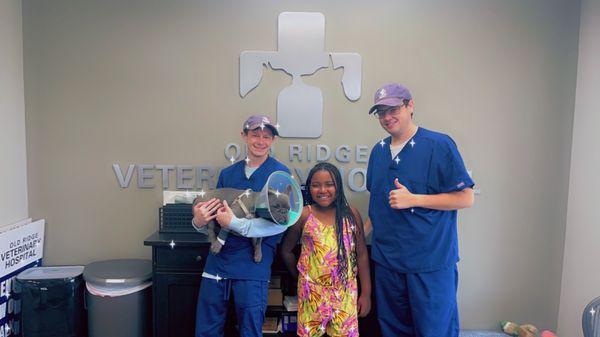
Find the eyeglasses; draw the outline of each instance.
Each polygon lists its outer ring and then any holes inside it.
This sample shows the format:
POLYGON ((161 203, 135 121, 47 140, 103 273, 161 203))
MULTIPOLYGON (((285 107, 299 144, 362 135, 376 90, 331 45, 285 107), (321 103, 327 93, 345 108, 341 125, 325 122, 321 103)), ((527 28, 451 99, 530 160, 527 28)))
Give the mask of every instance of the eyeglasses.
POLYGON ((386 115, 397 115, 402 107, 404 106, 408 106, 408 104, 410 100, 404 99, 402 103, 403 104, 401 104, 397 106, 384 108, 375 110, 373 113, 374 117, 381 119, 385 118, 386 115))

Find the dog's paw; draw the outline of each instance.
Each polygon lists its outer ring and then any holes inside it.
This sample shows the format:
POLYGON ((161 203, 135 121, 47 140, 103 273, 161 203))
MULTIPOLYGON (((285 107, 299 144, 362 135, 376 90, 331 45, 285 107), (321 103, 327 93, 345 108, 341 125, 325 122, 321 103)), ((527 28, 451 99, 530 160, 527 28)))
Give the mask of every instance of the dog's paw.
POLYGON ((220 252, 223 246, 218 240, 215 240, 215 241, 211 243, 211 247, 210 248, 212 253, 217 254, 220 252))
POLYGON ((261 262, 262 258, 262 251, 260 250, 256 250, 254 253, 254 262, 259 263, 261 262))

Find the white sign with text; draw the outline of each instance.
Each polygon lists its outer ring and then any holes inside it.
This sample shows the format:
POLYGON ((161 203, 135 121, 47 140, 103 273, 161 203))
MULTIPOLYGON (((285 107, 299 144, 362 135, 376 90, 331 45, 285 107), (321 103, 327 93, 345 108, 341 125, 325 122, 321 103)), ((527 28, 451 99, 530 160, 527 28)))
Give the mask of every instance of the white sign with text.
POLYGON ((42 258, 43 254, 45 220, 42 219, 29 223, 17 225, 0 232, 0 277, 9 274, 22 267, 42 258))

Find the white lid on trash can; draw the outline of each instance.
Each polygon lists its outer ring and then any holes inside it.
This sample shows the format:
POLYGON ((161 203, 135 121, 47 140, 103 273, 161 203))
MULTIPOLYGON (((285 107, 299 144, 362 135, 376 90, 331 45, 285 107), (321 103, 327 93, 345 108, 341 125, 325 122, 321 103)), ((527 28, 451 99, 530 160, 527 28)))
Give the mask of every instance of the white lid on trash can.
POLYGON ((81 275, 84 270, 84 266, 49 266, 45 267, 34 267, 23 271, 17 275, 17 279, 25 281, 28 280, 39 280, 62 279, 70 279, 75 278, 81 275))
POLYGON ((86 283, 86 288, 89 293, 96 296, 107 297, 113 297, 124 296, 142 291, 151 286, 153 282, 149 281, 147 282, 133 286, 115 286, 113 285, 109 286, 105 286, 93 285, 90 283, 86 283))
POLYGON ((110 260, 94 262, 86 265, 83 274, 84 280, 89 284, 102 287, 111 287, 120 288, 140 285, 148 282, 152 277, 152 261, 143 259, 117 259, 115 260, 110 260))

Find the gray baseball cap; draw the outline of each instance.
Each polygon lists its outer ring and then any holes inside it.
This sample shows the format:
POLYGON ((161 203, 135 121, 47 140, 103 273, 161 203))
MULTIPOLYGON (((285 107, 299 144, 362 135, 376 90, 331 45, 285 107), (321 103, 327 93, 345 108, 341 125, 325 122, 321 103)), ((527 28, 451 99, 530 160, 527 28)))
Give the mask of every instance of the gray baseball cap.
POLYGON ((376 91, 374 97, 374 105, 369 109, 369 114, 373 113, 380 106, 390 106, 394 107, 397 106, 402 105, 404 100, 411 100, 412 96, 409 90, 404 86, 400 84, 396 83, 391 83, 383 86, 376 91))
POLYGON ((267 127, 272 131, 273 135, 278 136, 279 134, 276 126, 274 125, 269 117, 264 115, 252 115, 244 122, 243 127, 243 131, 254 130, 258 128, 262 128, 267 127))

